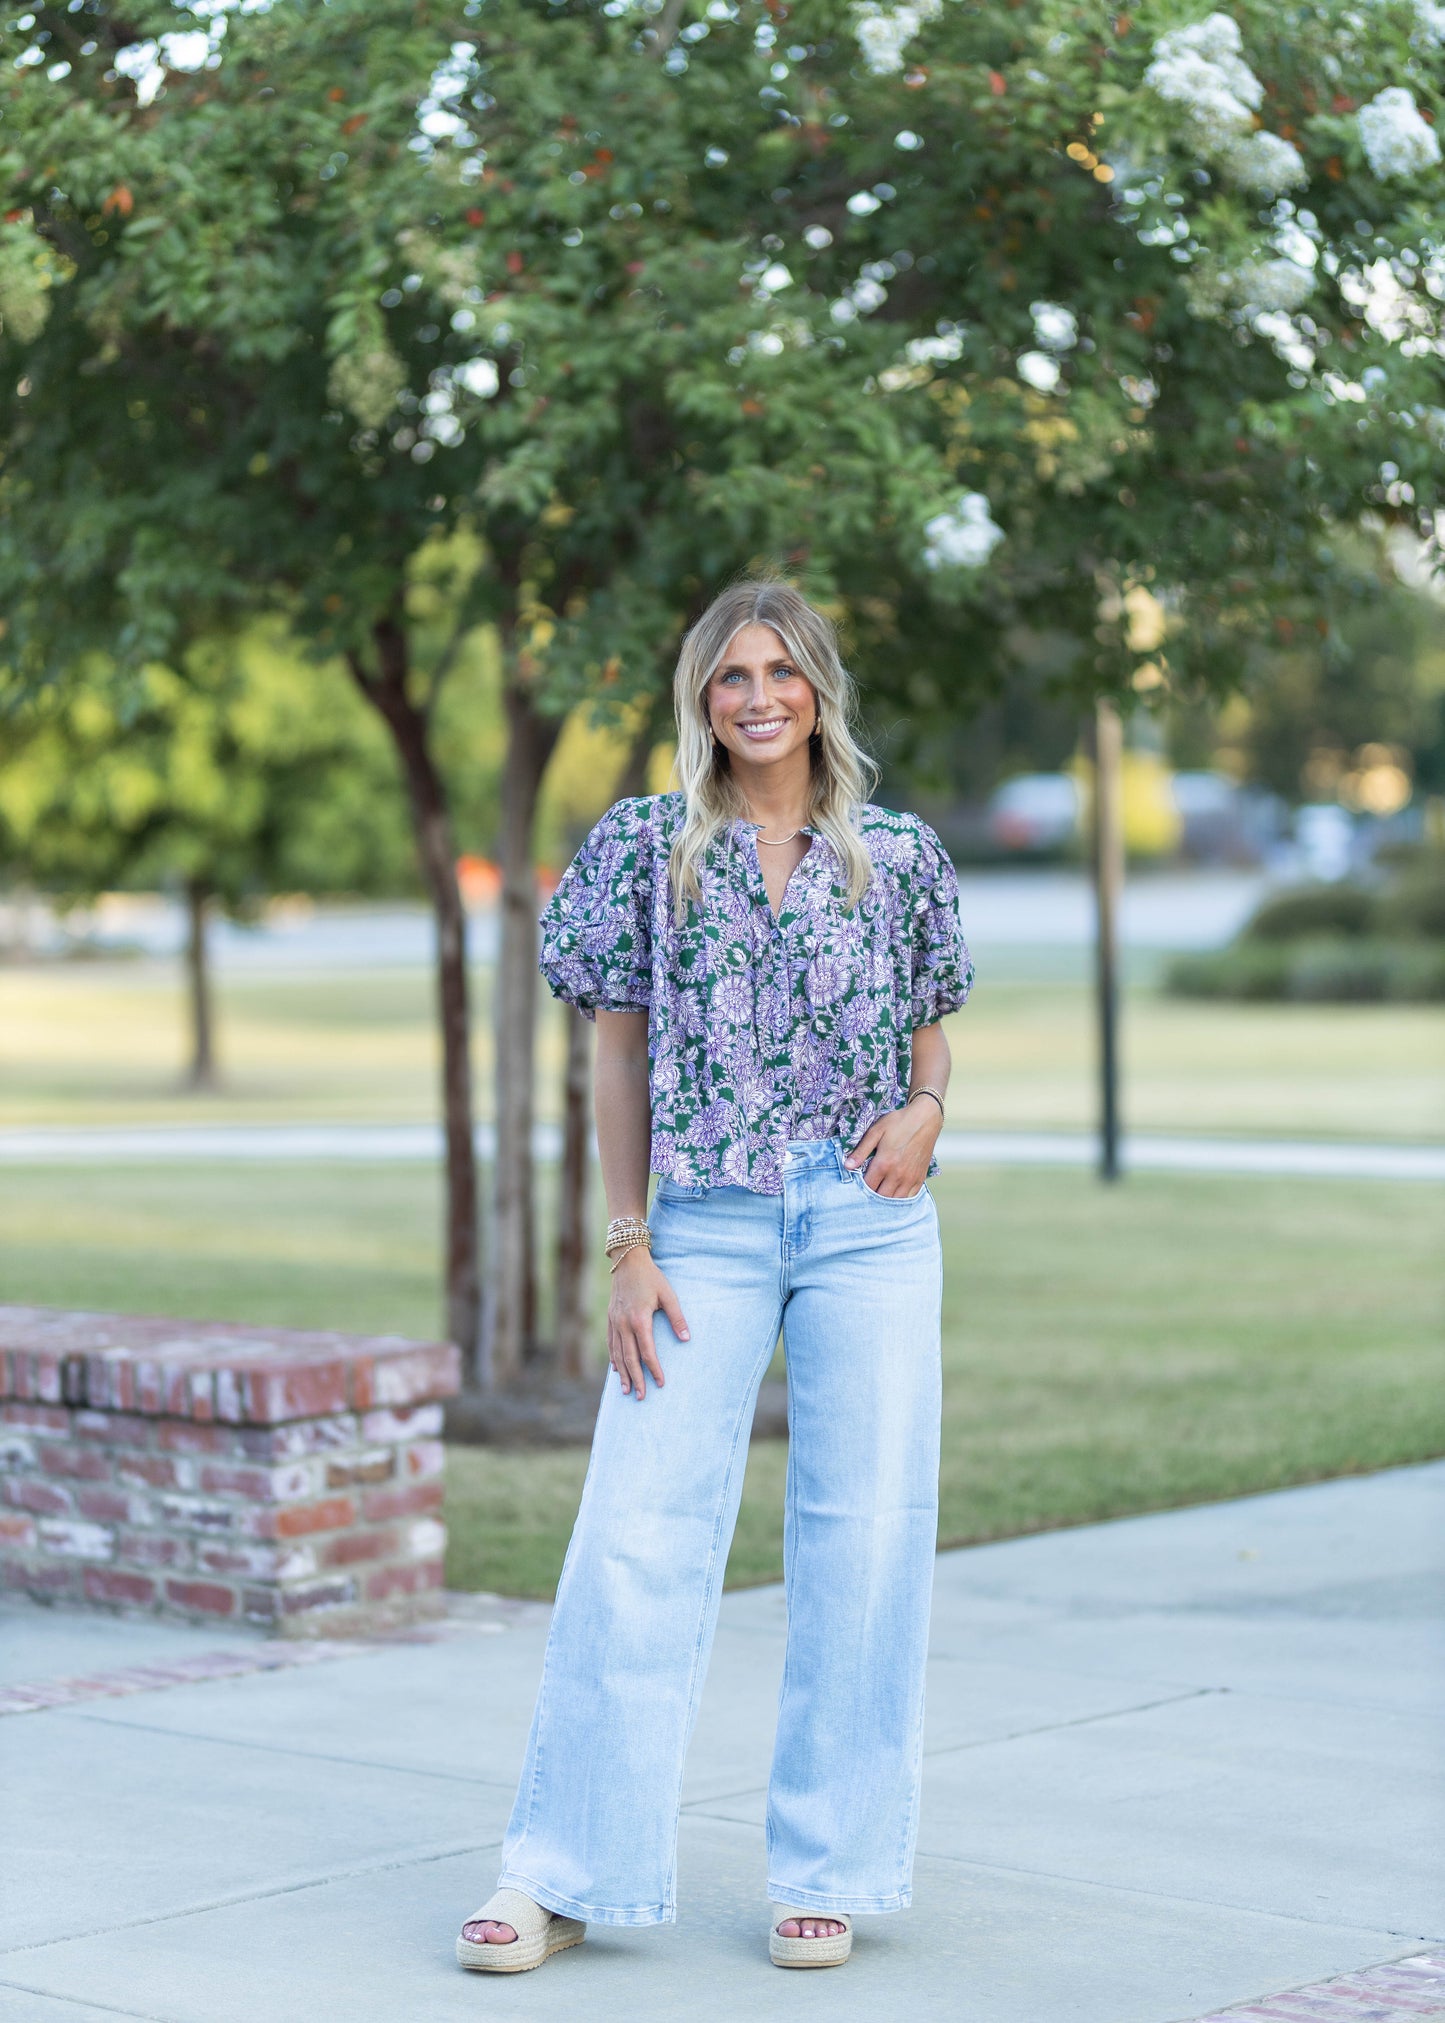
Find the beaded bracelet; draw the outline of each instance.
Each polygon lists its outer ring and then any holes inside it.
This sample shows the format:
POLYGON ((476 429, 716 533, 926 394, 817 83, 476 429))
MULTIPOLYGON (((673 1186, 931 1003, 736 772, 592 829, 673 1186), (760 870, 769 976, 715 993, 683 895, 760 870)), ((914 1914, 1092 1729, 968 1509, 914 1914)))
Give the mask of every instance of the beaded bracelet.
POLYGON ((615 1242, 608 1245, 608 1253, 611 1258, 610 1272, 615 1272, 623 1257, 632 1249, 643 1248, 651 1249, 651 1230, 645 1223, 616 1238, 615 1242))

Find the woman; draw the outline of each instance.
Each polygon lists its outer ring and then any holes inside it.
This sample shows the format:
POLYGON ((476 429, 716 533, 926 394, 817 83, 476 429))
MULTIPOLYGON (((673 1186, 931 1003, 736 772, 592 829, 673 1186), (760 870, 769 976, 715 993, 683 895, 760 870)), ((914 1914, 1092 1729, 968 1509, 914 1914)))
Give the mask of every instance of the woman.
POLYGON ((740 582, 718 598, 684 641, 675 681, 680 791, 619 802, 594 828, 543 914, 542 970, 553 992, 597 1021, 596 1115, 613 1273, 607 1328, 610 1366, 578 1517, 560 1584, 498 1891, 462 1930, 457 1956, 469 1969, 518 1972, 583 1939, 587 1922, 626 1927, 671 1921, 682 1767, 716 1621, 758 1386, 784 1329, 790 1430, 785 1529, 787 1649, 767 1810, 770 1957, 781 1966, 840 1965, 849 1955, 854 1915, 905 1909, 911 1896, 937 1497, 941 1264, 936 1208, 927 1187, 951 1062, 939 1019, 963 1003, 972 982, 950 862, 927 824, 865 802, 869 765, 849 731, 854 695, 828 621, 782 582, 740 582), (647 1217, 648 1168, 661 1176, 647 1217))

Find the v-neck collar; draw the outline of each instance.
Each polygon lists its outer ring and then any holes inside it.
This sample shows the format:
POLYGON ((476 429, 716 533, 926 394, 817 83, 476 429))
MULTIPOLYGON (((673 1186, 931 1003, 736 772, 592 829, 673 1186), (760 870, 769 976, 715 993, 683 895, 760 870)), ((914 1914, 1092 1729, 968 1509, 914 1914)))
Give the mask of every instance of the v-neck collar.
POLYGON ((797 833, 810 836, 809 848, 794 866, 785 886, 779 910, 775 913, 763 876, 758 844, 758 833, 765 824, 750 822, 744 818, 735 818, 732 825, 734 832, 740 831, 752 846, 752 859, 747 859, 750 878, 754 881, 754 894, 765 910, 770 930, 786 931, 806 912, 806 898, 801 894, 813 881, 817 860, 821 860, 828 850, 827 839, 819 828, 811 824, 800 825, 797 833), (801 887, 799 896, 793 899, 795 884, 801 887))

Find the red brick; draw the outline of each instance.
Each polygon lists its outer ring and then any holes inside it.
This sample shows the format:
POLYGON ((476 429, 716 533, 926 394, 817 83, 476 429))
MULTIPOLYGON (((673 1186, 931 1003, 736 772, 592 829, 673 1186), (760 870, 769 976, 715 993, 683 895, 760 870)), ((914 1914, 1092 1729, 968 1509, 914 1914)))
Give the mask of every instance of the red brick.
POLYGON ((235 1455, 241 1451, 237 1432, 227 1427, 194 1425, 186 1420, 163 1420, 156 1428, 155 1440, 157 1447, 163 1451, 186 1455, 235 1455))
POLYGON ((81 1409, 73 1414, 73 1434, 75 1438, 98 1443, 115 1448, 122 1447, 147 1448, 153 1429, 153 1421, 135 1415, 96 1409, 81 1409))
POLYGON ((437 1481, 398 1489, 365 1491, 362 1500, 363 1517, 369 1522, 384 1522, 403 1517, 439 1512, 443 1502, 443 1485, 437 1481))
POLYGON ((117 1559, 137 1565, 149 1565, 188 1569, 194 1564, 195 1547, 192 1541, 146 1531, 120 1532, 117 1538, 117 1559))
POLYGON ((210 1422, 215 1418, 214 1399, 214 1370, 203 1365, 197 1366, 190 1363, 162 1364, 162 1386, 166 1413, 171 1416, 191 1419, 198 1422, 210 1422))
POLYGON ((137 1515, 136 1500, 123 1492, 107 1486, 81 1488, 77 1493, 76 1502, 80 1515, 108 1523, 132 1521, 137 1515))
POLYGON ((84 1393, 89 1404, 95 1408, 119 1413, 130 1409, 135 1401, 135 1374, 133 1358, 125 1350, 101 1350, 86 1356, 84 1367, 84 1393))
POLYGON ((373 1485, 392 1480, 396 1457, 395 1448, 381 1448, 327 1462, 325 1471, 326 1487, 335 1489, 361 1485, 373 1485))
POLYGON ((361 1443, 355 1414, 345 1413, 311 1420, 299 1420, 272 1427, 245 1427, 238 1432, 241 1451, 253 1458, 275 1462, 298 1461, 318 1454, 349 1450, 361 1443))
POLYGON ((50 1441, 40 1449, 40 1463, 47 1473, 79 1480, 102 1481, 110 1479, 110 1468, 106 1456, 92 1447, 50 1441))
POLYGON ((71 1414, 66 1408, 12 1400, 0 1408, 0 1424, 41 1435, 52 1434, 66 1437, 71 1431, 71 1414))
POLYGON ((260 1535, 272 1537, 297 1537, 320 1531, 345 1529, 356 1522, 357 1514, 355 1500, 348 1496, 336 1496, 308 1505, 292 1505, 259 1514, 264 1519, 260 1535))
POLYGON ((231 1588, 214 1583, 168 1579, 165 1586, 166 1599, 178 1607, 224 1616, 235 1613, 237 1597, 231 1588))
POLYGON ((31 1478, 7 1480, 0 1484, 0 1492, 9 1505, 43 1516, 60 1516, 70 1513, 74 1506, 72 1492, 57 1485, 31 1478))
POLYGON ((56 1596, 71 1593, 77 1587, 76 1568, 68 1565, 41 1564, 28 1566, 12 1560, 0 1562, 0 1578, 8 1587, 23 1592, 56 1596))
POLYGON ((289 1420, 322 1418, 346 1411, 349 1404, 348 1360, 342 1356, 312 1363, 254 1362, 232 1366, 240 1385, 245 1417, 250 1423, 268 1426, 289 1420))
POLYGON ((233 1494, 255 1501, 271 1501, 271 1480, 269 1471, 259 1467, 231 1464, 205 1463, 200 1470, 200 1487, 205 1492, 233 1494))
POLYGON ((365 1597, 371 1601, 385 1601, 397 1595, 411 1595, 441 1588, 443 1581, 443 1562, 439 1560, 379 1568, 368 1575, 365 1584, 365 1597))
POLYGON ((412 1407, 394 1410, 382 1408, 367 1413, 362 1421, 361 1436, 368 1442, 398 1442, 421 1437, 436 1437, 443 1431, 443 1409, 439 1403, 428 1403, 412 1407))
POLYGON ((139 1411, 152 1415, 160 1414, 164 1405, 164 1387, 160 1367, 152 1360, 140 1360, 134 1365, 133 1382, 133 1402, 139 1411))
POLYGON ((438 1476, 443 1472, 445 1461, 445 1451, 443 1443, 438 1440, 416 1440, 402 1450, 404 1470, 409 1478, 428 1478, 438 1476))
POLYGON ((321 1564, 332 1567, 395 1557, 400 1549, 399 1535, 393 1527, 373 1530, 357 1530, 343 1533, 328 1541, 321 1552, 321 1564))
POLYGON ((35 1538, 35 1525, 32 1517, 0 1512, 0 1545, 24 1548, 33 1546, 35 1538))
POLYGON ((151 1578, 127 1572, 90 1567, 85 1570, 83 1579, 84 1591, 89 1600, 101 1603, 150 1604, 156 1599, 156 1582, 151 1578))
POLYGON ((75 1519, 42 1518, 37 1528, 39 1549, 47 1553, 76 1559, 110 1561, 114 1556, 114 1535, 104 1525, 75 1519))
POLYGON ((136 1485, 142 1484, 154 1488, 181 1488, 190 1486, 189 1478, 182 1475, 176 1460, 170 1456, 139 1453, 123 1453, 115 1457, 115 1475, 118 1482, 136 1485))
POLYGON ((214 1532, 233 1530, 238 1514, 236 1507, 224 1503, 184 1494, 162 1493, 156 1499, 156 1512, 163 1523, 185 1529, 214 1532))
POLYGON ((409 1346, 395 1354, 356 1359, 353 1368, 353 1401, 360 1411, 381 1407, 404 1407, 453 1395, 461 1389, 461 1361, 459 1349, 449 1342, 409 1346))
POLYGON ((247 1587, 242 1591, 242 1610, 248 1620, 261 1623, 272 1623, 280 1613, 280 1595, 274 1587, 247 1587))
POLYGON ((198 1546, 196 1557, 198 1570, 219 1574, 241 1575, 250 1578, 275 1578, 277 1563, 277 1550, 275 1545, 235 1543, 204 1543, 198 1546))
POLYGON ((286 1615, 294 1615, 315 1609, 349 1604, 356 1599, 356 1585, 353 1579, 336 1577, 331 1579, 315 1581, 304 1586, 283 1590, 281 1594, 281 1608, 286 1615))

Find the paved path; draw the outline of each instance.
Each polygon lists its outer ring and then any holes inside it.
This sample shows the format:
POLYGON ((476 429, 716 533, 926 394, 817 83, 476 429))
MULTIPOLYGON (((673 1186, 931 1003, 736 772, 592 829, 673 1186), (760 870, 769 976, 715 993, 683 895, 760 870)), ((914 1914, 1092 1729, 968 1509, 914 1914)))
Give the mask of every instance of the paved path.
POLYGON ((13 1604, 0 1613, 0 1683, 51 1681, 48 1707, 0 1718, 6 1822, 0 1850, 0 2018, 5 2023, 411 2023, 499 2017, 717 2023, 826 2016, 830 2023, 1180 2023, 1248 2003, 1243 2018, 1445 2016, 1440 1680, 1445 1634, 1430 1613, 1430 1583, 1445 1560, 1444 1464, 947 1554, 938 1568, 916 1905, 908 1915, 862 1920, 853 1962, 839 1974, 789 1977, 768 1966, 763 1945, 763 1798, 782 1646, 784 1603, 776 1587, 728 1595, 686 1784, 677 1927, 593 1933, 586 1946, 517 1981, 464 1977, 450 1961, 455 1926, 490 1891, 540 1665, 547 1609, 469 1597, 436 1635, 275 1666, 278 1647, 203 1630, 82 1617, 13 1604))
MULTIPOLYGON (((424 968, 433 960, 434 930, 427 909, 419 903, 301 904, 281 901, 257 924, 215 921, 211 935, 213 960, 221 973, 309 971, 348 968, 424 968)), ((974 953, 985 961, 993 950, 1018 947, 1084 950, 1093 943, 1094 913, 1090 880, 1080 868, 965 869, 960 875, 960 913, 974 953)), ((1131 876, 1125 884, 1120 933, 1125 948, 1173 950, 1215 948, 1230 939, 1275 881, 1254 870, 1166 869, 1131 876)), ((184 906, 160 894, 107 894, 90 916, 68 914, 63 922, 41 901, 0 900, 0 940, 23 938, 39 951, 60 947, 68 935, 87 926, 98 942, 162 957, 178 956, 186 943, 184 906)), ((498 935, 498 912, 493 905, 470 912, 468 946, 474 961, 494 961, 498 935)))
MULTIPOLYGON (((440 1160, 443 1148, 440 1127, 423 1124, 243 1124, 156 1126, 49 1126, 0 1128, 0 1165, 212 1161, 402 1163, 440 1160)), ((1445 1181, 1445 1146, 1139 1134, 1123 1140, 1123 1164, 1137 1171, 1445 1181)), ((1079 1167, 1095 1163, 1096 1140, 1082 1132, 943 1132, 937 1151, 942 1165, 1079 1167)), ((561 1145, 558 1129, 538 1126, 534 1141, 539 1158, 556 1159, 561 1145)), ((493 1133, 485 1126, 476 1132, 479 1154, 490 1156, 493 1133)))

